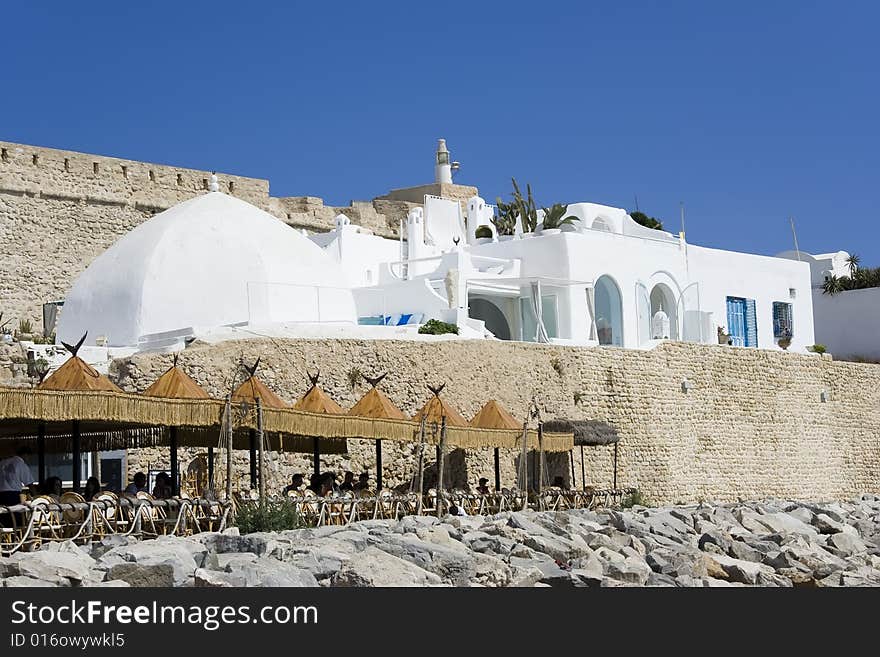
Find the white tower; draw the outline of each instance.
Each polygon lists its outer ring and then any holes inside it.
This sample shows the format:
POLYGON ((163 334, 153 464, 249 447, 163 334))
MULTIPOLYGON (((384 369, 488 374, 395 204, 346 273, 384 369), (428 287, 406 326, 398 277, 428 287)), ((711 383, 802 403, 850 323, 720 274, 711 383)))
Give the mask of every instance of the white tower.
POLYGON ((438 141, 435 163, 435 183, 441 183, 452 184, 452 170, 449 151, 448 151, 445 140, 441 138, 438 141))

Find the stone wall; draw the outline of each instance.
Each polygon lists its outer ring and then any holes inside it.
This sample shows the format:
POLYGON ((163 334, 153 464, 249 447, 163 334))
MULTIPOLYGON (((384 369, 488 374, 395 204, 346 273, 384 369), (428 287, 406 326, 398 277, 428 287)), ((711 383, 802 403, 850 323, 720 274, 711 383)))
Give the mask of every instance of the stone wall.
MULTIPOLYGON (((807 499, 843 499, 860 492, 880 490, 880 365, 837 362, 826 356, 668 342, 649 352, 608 347, 578 348, 490 341, 380 341, 248 340, 209 346, 195 343, 181 355, 180 365, 211 393, 222 397, 238 362, 261 358, 260 377, 280 395, 291 403, 307 390, 306 368, 321 367, 323 388, 346 408, 368 390, 362 382, 351 386, 352 369, 371 374, 390 372, 381 386, 392 400, 407 413, 415 413, 429 395, 424 384, 446 382, 445 398, 470 418, 487 399, 495 398, 520 418, 533 395, 544 408, 544 416, 601 420, 619 435, 619 485, 638 487, 652 502, 671 503, 711 499, 730 501, 774 496, 807 499)), ((142 355, 114 363, 112 374, 126 390, 141 391, 170 365, 170 355, 142 355)), ((395 485, 406 481, 414 472, 414 445, 385 442, 385 480, 395 485)), ((455 454, 455 482, 475 486, 478 476, 492 477, 492 449, 455 454)), ((584 447, 587 484, 609 486, 612 479, 613 447, 584 447)), ((349 456, 324 458, 324 467, 374 471, 374 444, 351 440, 349 456)), ((287 455, 278 461, 272 486, 294 471, 311 472, 309 455, 287 455)), ((130 457, 130 467, 144 468, 147 460, 167 468, 167 451, 154 450, 130 457)), ((516 454, 502 449, 502 486, 514 484, 516 454)), ((570 466, 564 455, 548 458, 551 473, 570 477, 570 466)), ((580 484, 580 448, 574 451, 576 482, 580 484)), ((240 453, 238 465, 246 473, 245 453, 240 453)))
MULTIPOLYGON (((0 310, 7 317, 29 318, 36 329, 42 328, 42 303, 61 300, 78 274, 99 254, 127 232, 155 214, 207 190, 211 172, 10 143, 0 141, 0 310)), ((323 232, 333 227, 336 215, 343 211, 354 222, 382 236, 397 238, 400 225, 413 204, 405 201, 381 200, 353 202, 347 207, 326 206, 319 197, 276 198, 269 195, 269 181, 217 172, 221 190, 264 209, 294 227, 323 232)))

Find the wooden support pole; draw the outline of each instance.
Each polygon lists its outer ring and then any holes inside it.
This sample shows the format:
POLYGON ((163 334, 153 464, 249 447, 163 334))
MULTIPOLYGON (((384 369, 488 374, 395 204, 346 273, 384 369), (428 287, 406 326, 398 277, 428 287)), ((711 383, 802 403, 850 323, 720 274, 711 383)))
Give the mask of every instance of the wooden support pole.
POLYGON ((258 449, 258 473, 259 497, 261 501, 265 499, 266 493, 264 447, 263 418, 261 401, 258 397, 256 400, 257 426, 257 430, 256 434, 258 449))
POLYGON ((538 478, 536 489, 539 496, 542 494, 543 484, 543 463, 544 459, 543 440, 543 423, 539 423, 537 432, 538 440, 538 447, 537 480, 538 478))
POLYGON ((45 445, 45 436, 46 426, 44 422, 41 422, 38 427, 37 445, 38 459, 38 481, 41 485, 45 481, 46 477, 45 445))
POLYGON ((521 491, 523 500, 521 509, 525 509, 528 501, 528 446, 527 442, 528 438, 528 422, 524 420, 521 447, 521 452, 520 465, 517 484, 521 491))
POLYGON ((72 487, 73 491, 79 493, 81 488, 82 471, 81 446, 81 442, 80 425, 79 421, 73 421, 72 426, 72 450, 73 454, 72 467, 72 487))
POLYGON ((381 440, 377 439, 375 442, 376 456, 376 492, 380 491, 382 488, 382 476, 383 472, 382 457, 382 451, 381 440))
POLYGON ((500 491, 501 487, 500 482, 500 456, 499 449, 497 446, 494 450, 494 464, 495 486, 495 490, 496 492, 500 491))
POLYGON ((252 490, 257 489, 257 453, 256 432, 254 429, 250 429, 248 433, 249 439, 249 454, 250 476, 250 486, 252 490))
POLYGON ((214 487, 214 447, 209 446, 207 450, 207 474, 208 488, 213 491, 214 487))
POLYGON ((444 488, 445 490, 444 480, 445 450, 446 432, 446 416, 441 417, 441 425, 439 442, 438 447, 438 475, 437 498, 436 504, 438 517, 442 515, 442 511, 444 504, 444 488))
POLYGON ((180 495, 179 478, 178 447, 178 434, 177 427, 171 426, 169 430, 170 465, 172 485, 172 494, 175 498, 180 495))
POLYGON ((615 442, 614 446, 613 469, 613 489, 617 490, 617 479, 618 457, 618 443, 615 442))
POLYGON ((582 484, 582 490, 585 490, 586 486, 585 481, 585 463, 584 446, 582 445, 580 446, 581 458, 581 462, 582 484))
POLYGON ((313 438, 313 471, 315 475, 320 475, 320 448, 319 439, 317 436, 313 438))
POLYGON ((228 395, 226 402, 226 447, 227 451, 226 456, 226 497, 227 501, 232 501, 232 475, 233 459, 232 455, 233 445, 233 432, 231 406, 231 395, 228 395))
POLYGON ((423 416, 421 421, 420 430, 419 451, 417 469, 417 477, 418 485, 417 489, 418 497, 417 513, 420 514, 423 503, 423 498, 424 492, 423 488, 424 476, 424 470, 423 466, 424 460, 425 434, 425 417, 423 416))

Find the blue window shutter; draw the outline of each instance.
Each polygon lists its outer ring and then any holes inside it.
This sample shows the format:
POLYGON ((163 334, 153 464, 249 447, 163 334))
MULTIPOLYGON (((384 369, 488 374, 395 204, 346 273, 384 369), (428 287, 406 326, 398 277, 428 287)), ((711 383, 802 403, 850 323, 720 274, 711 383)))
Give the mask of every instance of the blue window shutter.
POLYGON ((757 335, 756 310, 755 300, 751 299, 746 299, 745 320, 746 329, 745 334, 745 346, 750 347, 757 347, 757 335))

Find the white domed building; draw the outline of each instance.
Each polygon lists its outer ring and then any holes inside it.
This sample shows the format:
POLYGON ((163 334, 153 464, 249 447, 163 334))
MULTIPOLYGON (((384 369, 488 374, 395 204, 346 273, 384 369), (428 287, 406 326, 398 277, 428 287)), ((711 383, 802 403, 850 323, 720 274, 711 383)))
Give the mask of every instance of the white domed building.
POLYGON ((356 325, 357 315, 351 290, 339 265, 307 237, 261 209, 236 198, 214 190, 163 211, 122 237, 91 263, 75 282, 64 302, 57 339, 74 343, 88 330, 87 344, 139 350, 181 347, 187 339, 229 327, 251 327, 297 323, 356 325))

